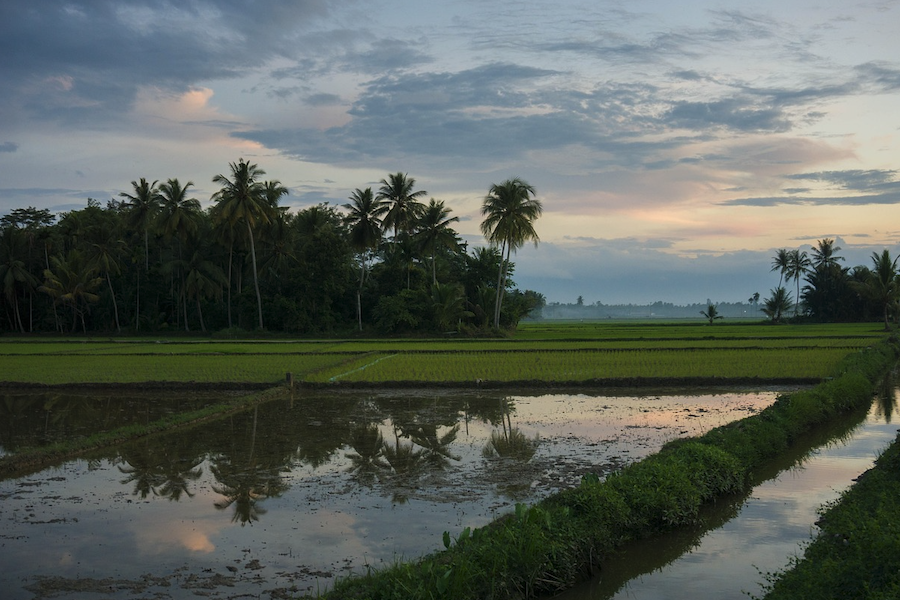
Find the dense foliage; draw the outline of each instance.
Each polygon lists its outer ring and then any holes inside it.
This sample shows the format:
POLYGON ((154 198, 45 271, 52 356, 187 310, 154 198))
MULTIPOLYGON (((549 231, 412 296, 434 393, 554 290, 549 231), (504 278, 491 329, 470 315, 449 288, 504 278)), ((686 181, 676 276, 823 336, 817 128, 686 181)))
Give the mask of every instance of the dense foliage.
POLYGON ((34 332, 267 331, 312 334, 371 329, 381 333, 472 331, 514 327, 523 316, 544 304, 540 293, 517 290, 509 277, 515 268, 501 252, 506 246, 468 249, 450 225, 457 220, 441 201, 420 202, 426 191, 413 191, 415 180, 401 173, 389 175, 378 192, 357 189, 342 208, 321 204, 293 213, 278 204, 288 190, 277 181, 264 181, 264 170, 241 159, 212 181, 220 186, 207 210, 190 194, 194 182, 133 180, 133 191, 102 204, 90 198, 85 208, 54 215, 46 209, 19 208, 0 218, 0 331, 34 332), (498 322, 492 319, 498 299, 504 299, 498 322), (504 281, 504 294, 498 294, 497 281, 504 281))
POLYGON ((841 249, 832 239, 826 238, 819 241, 809 256, 805 251, 780 249, 773 258, 772 271, 779 272, 779 285, 764 302, 763 311, 774 323, 789 318, 793 307, 793 317, 825 322, 841 322, 883 319, 885 330, 889 328, 890 318, 900 319, 900 274, 897 270, 897 258, 891 259, 888 249, 872 254, 872 268, 862 265, 850 268, 842 265, 844 258, 838 254, 841 249), (794 290, 783 287, 793 281, 794 290), (801 289, 801 279, 807 283, 801 289))

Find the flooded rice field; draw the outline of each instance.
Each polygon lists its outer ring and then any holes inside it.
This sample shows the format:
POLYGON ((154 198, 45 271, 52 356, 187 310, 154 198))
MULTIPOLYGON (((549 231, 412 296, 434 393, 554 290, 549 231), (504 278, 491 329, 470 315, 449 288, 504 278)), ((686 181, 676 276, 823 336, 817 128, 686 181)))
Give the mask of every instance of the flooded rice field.
MULTIPOLYGON (((419 393, 408 391, 361 394, 299 394, 267 402, 243 414, 186 430, 125 445, 24 476, 0 481, 0 585, 4 599, 59 598, 177 598, 193 595, 214 598, 288 598, 326 588, 337 578, 440 549, 443 532, 484 525, 520 502, 532 503, 553 492, 577 484, 584 473, 603 474, 657 450, 667 441, 704 432, 719 425, 751 415, 773 402, 779 390, 735 391, 629 391, 634 395, 565 394, 419 393)), ((13 452, 25 442, 83 434, 123 411, 114 398, 71 397, 74 408, 36 396, 1 397, 0 452, 13 452)), ((134 399, 125 413, 152 410, 134 399)), ((154 405, 185 401, 162 397, 151 400, 154 405)))

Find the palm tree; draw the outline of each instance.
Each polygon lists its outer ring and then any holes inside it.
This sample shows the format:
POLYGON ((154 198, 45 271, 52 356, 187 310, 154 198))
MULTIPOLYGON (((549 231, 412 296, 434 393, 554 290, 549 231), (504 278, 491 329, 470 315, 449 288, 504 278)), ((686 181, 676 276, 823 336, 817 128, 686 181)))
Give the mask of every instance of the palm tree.
POLYGON ((717 308, 714 304, 709 304, 706 311, 700 311, 701 315, 708 319, 709 324, 712 325, 716 319, 724 319, 723 315, 718 314, 717 308))
POLYGON ((851 287, 865 297, 877 303, 883 312, 885 330, 889 330, 889 308, 900 299, 900 277, 898 277, 897 268, 898 258, 891 260, 889 250, 885 249, 881 254, 873 252, 872 257, 874 269, 868 272, 865 282, 850 282, 851 287))
POLYGON ((446 332, 454 328, 463 316, 475 316, 474 313, 465 311, 465 296, 461 285, 452 283, 442 284, 435 283, 432 287, 432 298, 434 302, 435 321, 439 331, 446 332))
POLYGON ((779 286, 778 288, 771 290, 771 297, 764 301, 763 311, 773 322, 777 323, 782 320, 784 313, 788 311, 791 305, 792 301, 790 294, 784 288, 779 286))
POLYGON ((366 278, 368 257, 377 248, 382 236, 382 218, 388 210, 388 205, 374 196, 371 188, 361 190, 357 188, 349 197, 351 202, 343 205, 349 212, 345 219, 349 229, 349 239, 351 247, 360 254, 360 268, 359 285, 357 291, 357 314, 359 328, 362 332, 361 303, 361 292, 366 278))
POLYGON ((439 248, 455 249, 459 248, 458 237, 455 231, 448 226, 452 223, 460 221, 458 217, 449 217, 451 209, 444 206, 444 201, 437 201, 432 198, 418 221, 418 231, 414 237, 417 244, 422 250, 429 253, 431 257, 433 284, 437 284, 436 273, 436 253, 439 248))
POLYGON ((218 218, 233 224, 243 221, 246 226, 250 244, 253 276, 258 306, 259 329, 264 329, 261 297, 259 286, 253 228, 269 224, 274 211, 265 194, 266 185, 259 180, 266 173, 256 165, 245 161, 241 158, 238 163, 230 163, 231 179, 221 174, 215 176, 212 181, 223 186, 212 198, 218 202, 217 211, 218 218))
POLYGON ((423 190, 412 192, 416 181, 406 174, 398 172, 380 181, 381 186, 375 199, 385 202, 388 208, 383 220, 384 227, 393 229, 395 239, 401 233, 408 234, 425 207, 417 200, 428 193, 423 190))
POLYGON ((186 299, 195 299, 202 332, 206 331, 201 305, 201 299, 208 297, 221 297, 221 288, 225 282, 225 276, 221 268, 213 262, 206 260, 202 252, 198 250, 194 252, 191 258, 185 265, 186 272, 184 286, 184 292, 186 299))
POLYGON ((828 269, 832 267, 837 266, 839 261, 843 261, 844 258, 835 254, 842 249, 834 245, 835 241, 832 239, 826 238, 818 241, 818 247, 812 250, 813 257, 811 263, 817 269, 828 269))
POLYGON ((161 200, 157 186, 158 181, 154 180, 151 184, 145 178, 141 178, 139 182, 133 181, 131 183, 134 189, 134 195, 123 192, 118 195, 127 199, 124 205, 128 210, 127 215, 127 222, 129 227, 143 232, 145 252, 145 269, 149 272, 149 231, 153 224, 160 206, 161 200))
POLYGON ((772 266, 770 270, 773 271, 778 271, 780 276, 778 287, 781 287, 784 280, 784 276, 788 272, 790 263, 790 251, 783 248, 778 250, 773 258, 772 266))
POLYGON ((198 234, 201 218, 201 209, 199 201, 194 198, 188 198, 188 191, 194 184, 190 181, 182 185, 176 177, 159 186, 159 194, 161 205, 157 215, 157 229, 163 236, 167 240, 175 239, 177 246, 177 255, 166 265, 166 269, 171 275, 173 299, 178 313, 177 304, 181 303, 185 318, 185 329, 188 330, 186 298, 184 296, 184 262, 182 256, 183 245, 194 238, 198 234), (180 282, 180 291, 179 298, 174 298, 175 292, 174 288, 176 279, 180 282))
POLYGON ((505 254, 498 278, 494 311, 494 327, 499 327, 502 299, 511 252, 522 246, 527 241, 532 241, 537 245, 539 238, 534 228, 534 222, 542 213, 542 203, 533 197, 536 193, 535 188, 520 178, 513 178, 498 184, 492 184, 488 194, 484 199, 481 213, 486 217, 481 226, 481 230, 491 245, 500 247, 501 257, 505 254))
MULTIPOLYGON (((280 180, 263 181, 262 194, 267 204, 273 209, 279 209, 279 202, 281 197, 289 194, 289 189, 281 184, 280 180)), ((283 210, 287 210, 286 206, 283 210)))
POLYGON ((792 279, 796 282, 796 294, 797 301, 795 304, 795 317, 799 313, 800 299, 800 292, 799 283, 802 276, 808 271, 812 264, 806 252, 796 249, 788 252, 788 266, 784 273, 786 276, 785 280, 788 281, 792 279))
POLYGON ((105 235, 101 235, 99 241, 91 245, 88 258, 97 271, 105 276, 112 299, 117 332, 121 332, 116 296, 111 280, 111 273, 120 274, 118 259, 126 249, 126 243, 117 237, 114 232, 105 232, 105 235))
POLYGON ((13 307, 12 326, 25 334, 25 327, 19 310, 18 299, 20 287, 33 289, 38 283, 37 279, 28 271, 26 263, 22 258, 25 251, 25 238, 16 227, 6 227, 0 234, 1 243, 0 248, 0 281, 3 287, 3 291, 8 301, 13 307))
POLYGON ((193 198, 187 198, 189 188, 195 185, 190 180, 182 186, 176 177, 159 186, 159 193, 160 207, 156 217, 156 229, 167 239, 177 238, 180 244, 186 241, 198 231, 201 206, 199 201, 193 198))
POLYGON ((72 330, 74 332, 79 316, 85 333, 86 329, 84 315, 88 310, 88 304, 99 301, 99 297, 95 292, 102 282, 102 278, 95 277, 96 269, 87 262, 78 250, 71 250, 65 259, 58 257, 51 257, 51 269, 45 270, 45 282, 38 290, 47 293, 54 301, 72 306, 73 316, 72 330))

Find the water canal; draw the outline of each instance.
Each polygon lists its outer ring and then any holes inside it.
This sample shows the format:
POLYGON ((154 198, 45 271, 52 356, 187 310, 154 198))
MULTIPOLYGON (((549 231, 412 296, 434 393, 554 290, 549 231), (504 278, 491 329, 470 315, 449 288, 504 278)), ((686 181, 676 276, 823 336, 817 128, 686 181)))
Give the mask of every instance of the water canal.
MULTIPOLYGON (((520 502, 533 502, 557 490, 576 484, 584 473, 603 473, 653 452, 670 439, 692 435, 752 414, 771 403, 780 390, 693 392, 683 390, 629 391, 634 395, 564 394, 417 393, 409 391, 285 397, 243 414, 181 432, 126 445, 22 477, 0 481, 0 583, 4 598, 175 598, 193 594, 216 598, 256 597, 284 598, 325 588, 337 577, 439 549, 442 532, 483 525, 520 502)), ((103 406, 117 410, 109 398, 75 398, 77 411, 56 400, 48 416, 46 400, 16 398, 0 398, 4 426, 0 432, 0 452, 14 452, 20 440, 51 439, 84 430, 76 415, 87 414, 92 428, 105 419, 103 406)), ((146 409, 137 398, 119 419, 146 409)), ((155 406, 180 400, 144 398, 155 406)), ((579 592, 595 594, 596 581, 579 592)), ((732 515, 745 500, 735 498, 732 515)), ((877 449, 866 454, 870 465, 877 449)), ((808 538, 809 524, 800 527, 808 538)))

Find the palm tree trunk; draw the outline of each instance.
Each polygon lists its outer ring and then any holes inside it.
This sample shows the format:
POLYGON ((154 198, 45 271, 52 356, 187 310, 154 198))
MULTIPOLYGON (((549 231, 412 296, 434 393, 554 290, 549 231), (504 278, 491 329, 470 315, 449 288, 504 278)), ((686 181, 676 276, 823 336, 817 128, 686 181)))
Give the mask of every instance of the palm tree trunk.
POLYGON ((24 325, 22 321, 18 305, 18 299, 16 294, 13 300, 14 303, 16 323, 21 333, 25 333, 24 325))
POLYGON ((198 312, 200 322, 201 326, 201 331, 205 333, 206 331, 205 325, 202 313, 202 309, 201 307, 199 293, 196 299, 196 304, 198 312))
POLYGON ((144 235, 145 255, 145 267, 147 272, 149 273, 149 252, 148 233, 148 229, 149 228, 145 227, 144 235))
POLYGON ((135 325, 135 331, 139 331, 140 309, 140 272, 138 267, 136 280, 137 278, 136 286, 137 290, 136 297, 136 302, 135 325))
POLYGON ((254 278, 254 282, 258 305, 259 327, 260 329, 264 329, 262 309, 261 298, 259 287, 256 260, 255 245, 251 226, 249 220, 247 220, 247 227, 250 239, 252 263, 252 266, 254 278))
POLYGON ((501 297, 501 285, 504 279, 503 256, 505 250, 506 242, 504 241, 501 245, 500 253, 501 259, 500 267, 498 270, 498 278, 494 310, 494 326, 495 328, 499 327, 499 321, 501 297))
POLYGON ((231 304, 232 282, 233 254, 233 248, 234 242, 233 239, 230 241, 229 250, 228 277, 227 278, 228 282, 227 299, 227 308, 228 326, 230 330, 232 327, 232 308, 231 304))
POLYGON ((507 269, 511 250, 511 245, 504 242, 501 248, 501 259, 500 272, 498 276, 498 282, 497 297, 495 305, 494 327, 499 329, 499 323, 500 319, 502 302, 505 290, 507 269), (506 258, 503 257, 504 247, 506 252, 506 258))
POLYGON ((182 290, 180 295, 181 299, 181 303, 183 308, 184 320, 185 331, 190 332, 188 319, 187 300, 185 290, 185 286, 184 279, 182 276, 182 290))
POLYGON ((117 332, 121 333, 121 330, 118 313, 116 297, 111 283, 111 279, 108 271, 106 272, 108 284, 111 294, 114 307, 114 313, 117 330, 117 332))

